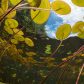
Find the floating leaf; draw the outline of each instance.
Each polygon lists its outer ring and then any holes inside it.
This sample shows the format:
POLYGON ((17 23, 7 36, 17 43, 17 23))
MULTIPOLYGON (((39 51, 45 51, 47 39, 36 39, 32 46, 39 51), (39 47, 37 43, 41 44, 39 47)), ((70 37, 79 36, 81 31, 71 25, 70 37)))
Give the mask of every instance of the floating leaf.
MULTIPOLYGON (((41 24, 48 20, 47 19, 49 18, 49 15, 50 15, 50 11, 44 11, 44 10, 40 10, 40 11, 39 10, 35 10, 35 11, 34 10, 31 10, 30 14, 31 14, 31 17, 32 19, 34 18, 34 20, 33 21, 36 22, 36 23, 41 24), (40 13, 39 12, 40 12, 40 13), (39 14, 38 13, 39 13, 39 14), (38 14, 38 15, 37 14, 38 14), (37 15, 37 16, 36 16, 37 15), (36 17, 35 17, 36 16, 36 17), (35 17, 35 18, 34 17, 35 17)), ((37 8, 50 9, 50 3, 49 0, 41 0, 41 3, 40 6, 37 8)))
MULTIPOLYGON (((16 11, 14 11, 10 13, 5 17, 9 18, 13 18, 16 14, 16 11)), ((11 9, 10 7, 9 11, 11 9)))
POLYGON ((84 57, 84 54, 80 55, 84 57))
POLYGON ((78 5, 76 6, 84 7, 84 0, 71 0, 73 4, 78 5))
POLYGON ((62 40, 68 37, 71 32, 71 26, 68 24, 63 24, 65 25, 61 25, 57 30, 56 35, 57 39, 62 40))
POLYGON ((21 0, 9 0, 12 5, 14 5, 18 4, 21 0))
POLYGON ((18 30, 20 29, 14 29, 12 30, 16 33, 18 31, 20 31, 16 34, 20 35, 24 35, 25 34, 21 31, 18 30))
POLYGON ((39 6, 41 2, 41 0, 27 0, 28 4, 33 7, 39 7, 39 6))
POLYGON ((24 41, 24 37, 20 35, 15 35, 14 38, 19 41, 24 41))
POLYGON ((30 46, 34 46, 34 44, 32 40, 28 38, 25 38, 25 43, 30 46))
POLYGON ((69 5, 63 1, 53 1, 51 4, 52 11, 53 10, 57 10, 53 12, 55 12, 59 14, 64 15, 69 14, 71 11, 71 9, 69 5))
POLYGON ((35 52, 28 52, 30 53, 26 52, 26 55, 30 56, 37 55, 35 52))
POLYGON ((8 26, 4 26, 4 28, 9 34, 13 34, 12 28, 11 30, 8 26))
POLYGON ((84 38, 84 29, 82 30, 80 30, 82 31, 78 33, 78 37, 80 38, 84 38))
POLYGON ((62 61, 68 60, 67 59, 67 58, 63 58, 62 61))
POLYGON ((80 29, 82 29, 84 24, 83 21, 79 21, 76 23, 75 24, 72 28, 72 33, 76 33, 80 31, 82 30, 80 29))
POLYGON ((74 63, 79 63, 83 61, 83 59, 79 59, 74 61, 76 62, 74 63))
POLYGON ((18 41, 15 39, 11 39, 11 42, 14 44, 18 44, 18 41))
POLYGON ((3 10, 3 11, 7 11, 8 7, 8 0, 2 0, 1 5, 1 6, 3 10))
MULTIPOLYGON (((4 13, 2 9, 0 7, 0 16, 4 13)), ((1 16, 0 18, 2 18, 1 16)))
POLYGON ((14 19, 6 19, 5 21, 5 25, 11 28, 16 28, 18 26, 18 22, 14 19))

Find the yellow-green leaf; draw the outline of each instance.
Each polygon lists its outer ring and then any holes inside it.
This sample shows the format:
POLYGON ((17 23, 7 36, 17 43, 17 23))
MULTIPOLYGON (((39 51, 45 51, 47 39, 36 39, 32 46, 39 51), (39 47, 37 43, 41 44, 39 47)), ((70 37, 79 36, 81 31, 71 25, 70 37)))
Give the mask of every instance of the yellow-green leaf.
POLYGON ((11 39, 11 42, 14 44, 18 44, 18 41, 15 39, 11 39))
POLYGON ((72 33, 76 33, 82 30, 82 29, 84 25, 83 21, 79 21, 76 23, 75 24, 72 28, 72 33))
POLYGON ((73 4, 78 5, 76 6, 84 7, 84 0, 71 0, 73 4))
POLYGON ((71 9, 69 5, 63 1, 53 1, 51 4, 52 11, 53 10, 57 10, 53 12, 55 12, 59 14, 64 15, 69 14, 71 11, 71 9))
POLYGON ((12 5, 14 5, 18 4, 21 0, 9 0, 12 5))
POLYGON ((25 43, 30 46, 34 46, 34 44, 32 40, 28 38, 25 38, 25 43))
POLYGON ((20 35, 15 35, 14 38, 19 41, 24 41, 24 37, 20 35))
MULTIPOLYGON (((14 11, 10 13, 5 17, 9 18, 13 18, 16 14, 16 11, 14 11)), ((9 11, 11 9, 10 7, 9 11)))
POLYGON ((20 29, 14 29, 12 30, 16 33, 18 31, 20 31, 16 34, 20 35, 24 35, 25 34, 21 31, 18 30, 20 29))
POLYGON ((26 55, 30 56, 37 55, 35 52, 28 52, 30 53, 26 52, 26 55))
POLYGON ((27 0, 28 4, 33 7, 39 7, 39 6, 41 2, 41 0, 27 0))
POLYGON ((71 26, 69 24, 66 24, 62 25, 57 29, 56 34, 57 39, 62 40, 68 37, 71 32, 71 26))
POLYGON ((1 2, 1 6, 3 10, 3 11, 7 11, 8 7, 8 0, 2 0, 1 2))
POLYGON ((12 28, 11 30, 8 26, 4 26, 4 28, 9 34, 13 34, 12 28))
POLYGON ((78 37, 80 38, 84 38, 84 29, 82 30, 78 33, 78 37))
MULTIPOLYGON (((0 7, 0 16, 5 13, 3 11, 0 7)), ((1 16, 0 18, 2 18, 1 16)))
MULTIPOLYGON (((49 15, 50 15, 50 11, 44 11, 44 10, 35 10, 35 11, 34 10, 31 10, 30 14, 31 14, 31 17, 32 19, 34 18, 34 20, 33 21, 36 22, 36 23, 41 24, 44 23, 45 21, 47 21, 48 18, 49 18, 49 15), (39 13, 39 11, 41 12, 39 13), (39 14, 38 13, 39 13, 39 14), (38 15, 37 14, 38 14, 38 15), (36 15, 37 15, 37 16, 36 15), (36 16, 36 17, 35 16, 36 16), (34 17, 35 17, 35 18, 34 17)), ((37 8, 50 9, 50 3, 49 0, 41 0, 41 3, 40 6, 37 8)))
POLYGON ((11 28, 16 28, 18 26, 18 22, 14 19, 6 19, 5 21, 5 25, 11 28))

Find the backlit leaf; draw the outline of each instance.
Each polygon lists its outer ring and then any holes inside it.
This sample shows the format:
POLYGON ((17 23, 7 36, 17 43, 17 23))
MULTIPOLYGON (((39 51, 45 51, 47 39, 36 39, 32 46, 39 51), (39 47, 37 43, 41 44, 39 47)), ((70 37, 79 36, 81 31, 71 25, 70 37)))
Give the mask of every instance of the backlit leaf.
POLYGON ((16 34, 20 35, 24 35, 25 34, 21 31, 18 30, 20 29, 14 29, 12 30, 16 33, 18 31, 20 31, 16 34))
POLYGON ((12 5, 14 5, 18 4, 21 0, 9 0, 12 5))
POLYGON ((9 34, 13 34, 12 28, 11 30, 8 26, 4 26, 4 28, 9 34))
POLYGON ((5 12, 8 8, 8 0, 2 0, 1 5, 2 8, 5 12))
POLYGON ((78 37, 80 38, 84 38, 84 29, 82 30, 78 33, 78 37))
POLYGON ((24 41, 24 37, 20 35, 15 35, 14 38, 19 41, 24 41))
POLYGON ((33 7, 39 7, 39 6, 41 2, 41 0, 27 0, 28 4, 33 7))
MULTIPOLYGON (((33 21, 36 22, 36 23, 41 24, 44 23, 45 21, 47 21, 48 18, 49 18, 49 15, 50 15, 50 11, 44 11, 44 10, 40 10, 40 13, 39 13, 39 10, 35 10, 35 11, 34 10, 31 10, 30 14, 31 14, 31 17, 32 19, 34 18, 34 20, 33 21), (38 13, 39 13, 39 14, 38 13), (37 14, 38 14, 38 15, 37 14), (37 16, 36 15, 37 15, 37 16), (36 16, 36 17, 35 16, 36 16), (35 18, 34 17, 35 17, 35 18)), ((41 0, 41 3, 40 6, 37 8, 50 9, 50 3, 49 0, 41 0)))
MULTIPOLYGON (((16 14, 16 11, 14 11, 10 13, 5 17, 9 18, 13 18, 16 14)), ((10 7, 10 9, 11 9, 11 8, 10 7)))
MULTIPOLYGON (((3 10, 0 8, 0 16, 4 13, 3 10)), ((0 17, 1 18, 1 17, 0 17)))
POLYGON ((67 58, 63 58, 62 61, 68 60, 67 59, 67 58))
POLYGON ((71 32, 71 26, 69 24, 66 24, 62 25, 57 29, 56 34, 57 39, 62 40, 68 37, 71 32))
POLYGON ((28 52, 30 53, 26 52, 26 55, 30 56, 37 55, 35 52, 28 52))
POLYGON ((25 43, 30 46, 34 46, 34 44, 32 40, 28 38, 25 38, 25 43))
POLYGON ((15 39, 11 39, 11 42, 14 44, 18 44, 18 41, 15 39))
POLYGON ((18 26, 18 22, 14 19, 6 19, 5 21, 5 25, 11 28, 16 28, 18 26))
POLYGON ((76 6, 84 7, 84 0, 71 0, 73 4, 78 5, 76 6))
POLYGON ((83 21, 79 21, 76 23, 75 24, 72 28, 72 33, 76 33, 80 31, 83 27, 84 24, 83 21))
POLYGON ((69 14, 71 11, 71 9, 69 5, 63 1, 53 1, 51 4, 52 11, 53 10, 57 10, 53 12, 55 12, 59 14, 64 15, 69 14))

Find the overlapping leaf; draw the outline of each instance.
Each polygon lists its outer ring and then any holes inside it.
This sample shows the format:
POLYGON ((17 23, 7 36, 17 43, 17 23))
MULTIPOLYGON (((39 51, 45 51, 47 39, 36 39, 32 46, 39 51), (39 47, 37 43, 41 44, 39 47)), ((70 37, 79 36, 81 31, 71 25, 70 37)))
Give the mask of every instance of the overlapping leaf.
POLYGON ((9 34, 13 34, 12 28, 11 30, 8 26, 4 26, 4 28, 9 34))
POLYGON ((84 25, 83 21, 79 21, 76 23, 75 24, 72 28, 72 33, 76 33, 82 30, 82 29, 84 25))
POLYGON ((12 5, 14 5, 18 4, 21 0, 9 0, 12 5))
POLYGON ((39 6, 41 2, 41 0, 27 0, 28 4, 33 7, 39 7, 39 6))
MULTIPOLYGON (((49 15, 50 15, 50 11, 44 11, 44 10, 35 10, 35 11, 34 10, 31 10, 30 14, 31 14, 31 17, 32 19, 34 18, 34 20, 33 21, 36 22, 36 23, 41 24, 44 23, 45 21, 47 21, 48 18, 49 18, 49 15), (41 12, 39 13, 39 11, 41 12), (38 13, 39 13, 39 14, 38 13), (38 15, 37 14, 38 14, 38 15), (36 15, 37 15, 37 16, 36 15), (35 16, 36 16, 36 17, 35 16), (35 18, 34 17, 35 17, 35 18)), ((37 8, 50 9, 50 3, 49 0, 41 0, 41 3, 40 6, 37 8)))

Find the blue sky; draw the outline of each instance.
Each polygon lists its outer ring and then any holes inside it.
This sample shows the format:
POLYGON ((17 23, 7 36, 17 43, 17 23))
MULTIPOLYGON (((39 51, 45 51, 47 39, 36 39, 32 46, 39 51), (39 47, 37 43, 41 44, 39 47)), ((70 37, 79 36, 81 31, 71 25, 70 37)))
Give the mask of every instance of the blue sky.
MULTIPOLYGON (((60 0, 65 2, 68 3, 71 8, 71 12, 67 15, 63 15, 57 14, 56 13, 52 11, 50 14, 50 16, 46 25, 45 26, 47 35, 52 38, 56 38, 56 34, 55 36, 56 32, 56 31, 60 25, 61 26, 63 24, 70 24, 72 28, 72 26, 77 22, 80 21, 84 21, 83 16, 84 18, 84 7, 79 7, 75 5, 70 1, 72 0, 60 0)), ((77 36, 77 32, 76 34, 71 33, 69 36, 70 37, 77 36)), ((49 0, 52 4, 52 1, 56 1, 54 0, 49 0)))

